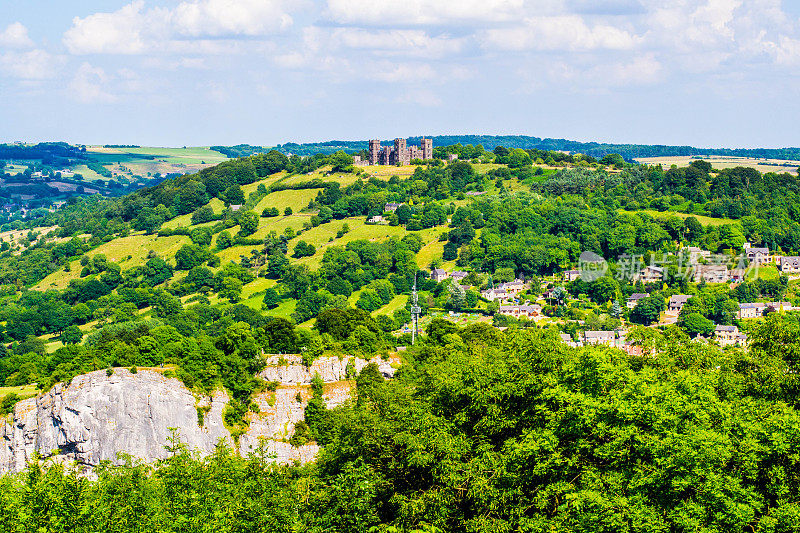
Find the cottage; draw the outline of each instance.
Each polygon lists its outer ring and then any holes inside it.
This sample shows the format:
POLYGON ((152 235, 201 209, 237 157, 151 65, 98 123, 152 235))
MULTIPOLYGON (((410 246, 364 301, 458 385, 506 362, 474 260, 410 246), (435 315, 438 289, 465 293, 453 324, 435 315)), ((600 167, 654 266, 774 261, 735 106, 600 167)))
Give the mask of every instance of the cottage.
POLYGON ((714 338, 721 347, 736 345, 740 336, 740 333, 737 326, 733 325, 717 325, 714 334, 714 338))
POLYGON ((752 318, 756 318, 762 316, 764 311, 766 310, 767 304, 765 303, 739 303, 739 310, 737 314, 738 319, 752 318))
POLYGON ((786 273, 795 273, 800 272, 800 256, 783 256, 781 259, 780 266, 781 272, 786 273))
POLYGON ((584 331, 584 344, 589 345, 601 345, 614 346, 616 341, 616 333, 613 331, 584 331))
POLYGON ((761 265, 771 262, 771 259, 768 247, 751 247, 749 243, 745 243, 743 250, 750 264, 761 265))
POLYGON ((236 212, 240 210, 242 206, 242 204, 231 204, 229 207, 232 212, 236 212))
POLYGON ((563 272, 562 275, 564 281, 569 282, 575 281, 580 278, 580 271, 578 270, 572 269, 574 270, 568 270, 563 272))
POLYGON ((649 297, 649 293, 633 293, 628 297, 627 302, 627 308, 631 309, 635 308, 639 301, 647 297, 649 297))
POLYGON ((717 264, 699 264, 694 267, 694 279, 695 283, 699 283, 704 280, 707 283, 726 283, 729 279, 729 273, 727 265, 717 264))
POLYGON ((739 304, 739 310, 736 317, 740 319, 749 318, 756 318, 761 316, 768 312, 774 312, 789 311, 794 309, 792 305, 788 302, 756 302, 752 303, 743 303, 739 304))
POLYGON ((455 271, 450 274, 451 278, 456 281, 456 282, 461 283, 462 280, 468 276, 468 273, 464 271, 455 271))
POLYGON ((563 333, 559 335, 559 336, 562 342, 563 342, 569 346, 574 347, 578 347, 582 346, 582 343, 573 341, 572 337, 569 334, 563 333))
POLYGON ((746 273, 746 269, 730 269, 730 278, 731 282, 740 283, 745 280, 746 273))
POLYGON ((392 202, 388 203, 386 203, 384 207, 384 212, 395 212, 399 208, 401 204, 392 202))
POLYGON ((449 277, 448 271, 440 268, 436 268, 431 271, 431 276, 430 276, 432 280, 438 283, 443 281, 449 277))
POLYGON ((541 316, 541 306, 536 304, 528 304, 524 305, 501 305, 499 309, 499 313, 506 316, 510 316, 516 318, 521 318, 534 319, 541 316))
POLYGON ((693 296, 689 295, 674 295, 669 298, 667 309, 667 312, 674 314, 679 314, 684 304, 693 296))
POLYGON ((684 253, 689 264, 697 264, 701 260, 707 260, 711 256, 711 252, 700 248, 695 246, 689 246, 684 249, 684 253))
POLYGON ((488 289, 481 292, 481 296, 489 301, 493 301, 497 300, 502 303, 507 301, 512 297, 505 290, 499 289, 488 289))
POLYGON ((514 296, 526 289, 526 286, 524 281, 520 279, 516 279, 512 281, 499 284, 498 288, 505 291, 514 296))
POLYGON ((651 283, 656 282, 663 281, 664 277, 664 270, 662 267, 658 267, 650 265, 641 270, 636 277, 636 279, 645 283, 651 283))
POLYGON ((367 221, 367 223, 372 224, 387 224, 388 220, 381 215, 377 215, 370 217, 367 221))

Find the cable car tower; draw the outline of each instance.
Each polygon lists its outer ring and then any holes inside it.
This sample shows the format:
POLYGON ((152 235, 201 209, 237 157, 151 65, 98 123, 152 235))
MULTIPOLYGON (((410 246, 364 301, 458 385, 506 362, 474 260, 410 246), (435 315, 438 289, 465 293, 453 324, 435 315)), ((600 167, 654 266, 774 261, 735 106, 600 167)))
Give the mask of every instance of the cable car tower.
POLYGON ((421 312, 421 308, 418 304, 417 283, 416 279, 417 275, 415 272, 414 280, 414 284, 412 290, 411 301, 411 305, 410 309, 412 321, 412 345, 414 345, 417 337, 419 316, 421 312))

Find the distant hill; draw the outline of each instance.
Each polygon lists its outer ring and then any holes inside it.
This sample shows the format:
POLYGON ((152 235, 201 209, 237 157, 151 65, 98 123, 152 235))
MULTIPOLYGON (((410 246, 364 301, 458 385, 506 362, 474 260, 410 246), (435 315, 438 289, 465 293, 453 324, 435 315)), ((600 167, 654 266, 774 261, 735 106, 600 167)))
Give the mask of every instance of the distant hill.
MULTIPOLYGON (((629 159, 646 157, 712 155, 800 160, 800 147, 774 148, 733 149, 729 148, 701 148, 689 146, 680 146, 586 142, 518 135, 491 136, 487 135, 441 135, 432 137, 435 146, 445 146, 457 144, 480 144, 489 151, 499 145, 510 148, 570 151, 600 157, 610 153, 618 153, 629 159)), ((312 155, 318 153, 330 154, 339 150, 354 152, 367 148, 367 140, 353 141, 333 140, 316 143, 285 143, 276 147, 281 152, 302 155, 312 155)), ((418 143, 421 137, 408 137, 409 143, 418 143)), ((217 146, 215 150, 222 152, 217 146)), ((392 141, 382 141, 388 144, 392 141)))

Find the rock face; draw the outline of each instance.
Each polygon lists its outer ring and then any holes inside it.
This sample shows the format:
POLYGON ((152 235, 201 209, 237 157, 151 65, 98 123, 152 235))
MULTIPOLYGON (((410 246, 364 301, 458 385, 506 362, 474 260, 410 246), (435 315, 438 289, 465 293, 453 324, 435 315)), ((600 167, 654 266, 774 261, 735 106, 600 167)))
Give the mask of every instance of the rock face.
MULTIPOLYGON (((212 396, 197 397, 177 379, 167 378, 155 371, 140 370, 134 375, 126 369, 115 369, 111 377, 103 370, 75 377, 69 385, 58 384, 45 394, 18 403, 12 416, 5 422, 0 421, 0 473, 22 471, 35 454, 61 462, 74 462, 87 469, 104 460, 120 463, 119 452, 147 462, 167 457, 170 437, 174 427, 181 442, 202 454, 210 454, 220 442, 234 446, 231 436, 223 423, 223 411, 229 399, 225 391, 218 391, 212 396), (198 408, 205 410, 202 426, 198 419, 198 408)), ((298 356, 270 357, 268 366, 260 375, 264 380, 281 382, 274 392, 266 391, 254 396, 253 400, 259 407, 259 413, 249 413, 250 429, 239 438, 238 451, 245 456, 263 447, 277 462, 312 461, 319 450, 315 443, 293 448, 288 442, 296 423, 303 419, 305 407, 312 396, 310 384, 314 375, 319 374, 325 382, 323 397, 330 409, 350 398, 353 383, 345 380, 349 361, 358 373, 369 361, 353 358, 341 360, 334 357, 321 357, 306 369, 298 356)), ((386 377, 392 377, 399 362, 396 357, 387 361, 374 359, 386 377)))
POLYGON ((355 373, 359 373, 368 363, 373 362, 377 364, 381 373, 387 378, 394 377, 395 367, 399 365, 399 359, 396 355, 386 360, 378 357, 368 360, 352 357, 340 359, 336 357, 322 357, 314 360, 308 368, 302 364, 302 358, 298 356, 273 356, 268 359, 266 368, 258 375, 268 381, 276 381, 287 384, 310 384, 315 374, 319 375, 324 382, 335 382, 347 379, 347 363, 352 363, 355 373))
POLYGON ((168 440, 173 427, 178 430, 181 441, 202 453, 210 453, 220 440, 232 445, 230 435, 222 423, 222 411, 229 398, 221 391, 205 403, 211 407, 201 428, 198 424, 197 402, 192 393, 178 380, 165 378, 157 372, 141 371, 133 375, 127 369, 118 369, 109 377, 104 370, 75 377, 68 386, 59 384, 44 395, 19 402, 15 408, 13 420, 0 428, 0 472, 21 471, 37 451, 42 457, 55 456, 64 461, 75 461, 81 465, 94 466, 102 460, 117 461, 117 453, 123 452, 148 461, 166 457, 168 440))

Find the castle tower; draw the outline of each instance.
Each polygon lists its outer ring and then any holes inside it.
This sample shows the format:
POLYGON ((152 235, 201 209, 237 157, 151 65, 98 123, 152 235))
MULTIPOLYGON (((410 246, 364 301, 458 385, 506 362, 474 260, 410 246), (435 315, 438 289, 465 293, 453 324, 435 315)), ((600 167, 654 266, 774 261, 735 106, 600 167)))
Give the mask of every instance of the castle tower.
POLYGON ((369 165, 375 165, 379 164, 379 155, 381 148, 380 140, 376 139, 369 141, 369 165))
POLYGON ((420 144, 420 147, 422 151, 422 159, 427 160, 433 159, 433 152, 432 139, 426 138, 423 137, 420 144))
POLYGON ((398 138, 394 140, 394 155, 393 159, 389 164, 408 164, 407 160, 407 145, 405 139, 398 138))

